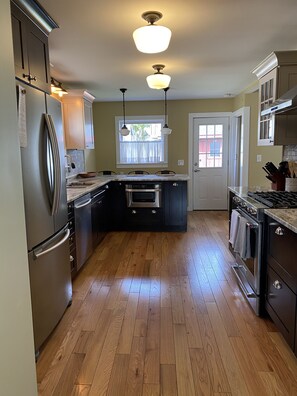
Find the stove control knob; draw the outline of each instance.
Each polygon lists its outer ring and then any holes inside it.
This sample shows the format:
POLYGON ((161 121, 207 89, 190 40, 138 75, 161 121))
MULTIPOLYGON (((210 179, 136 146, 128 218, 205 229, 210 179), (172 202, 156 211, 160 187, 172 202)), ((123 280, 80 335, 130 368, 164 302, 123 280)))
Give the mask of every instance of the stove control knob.
POLYGON ((241 205, 242 208, 247 208, 247 204, 244 202, 242 202, 241 205))
POLYGON ((233 197, 233 202, 238 203, 240 202, 240 198, 239 198, 236 196, 233 197))

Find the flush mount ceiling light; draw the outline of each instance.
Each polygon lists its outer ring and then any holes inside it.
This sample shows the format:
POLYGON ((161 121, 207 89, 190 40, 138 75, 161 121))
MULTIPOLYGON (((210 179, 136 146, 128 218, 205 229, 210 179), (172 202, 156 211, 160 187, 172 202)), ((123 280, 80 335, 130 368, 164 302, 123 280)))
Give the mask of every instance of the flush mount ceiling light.
POLYGON ((119 129, 119 133, 123 136, 125 136, 129 135, 130 132, 126 125, 125 118, 125 92, 128 90, 125 88, 121 88, 120 91, 122 92, 123 96, 123 112, 124 124, 120 130, 119 129))
POLYGON ((155 25, 153 24, 163 17, 162 13, 155 11, 148 11, 142 14, 142 18, 147 21, 150 25, 136 29, 133 33, 133 38, 136 46, 139 51, 145 53, 157 53, 165 51, 168 48, 171 37, 171 30, 163 26, 155 25))
POLYGON ((58 81, 52 77, 51 78, 51 93, 53 93, 57 94, 61 97, 66 94, 68 94, 68 92, 62 87, 62 83, 58 81))
POLYGON ((171 78, 169 75, 166 75, 162 73, 163 68, 164 70, 165 65, 159 64, 157 64, 152 66, 155 71, 156 69, 156 73, 155 73, 146 77, 147 81, 149 87, 153 89, 163 89, 169 86, 171 78))
POLYGON ((167 117, 168 119, 167 110, 167 92, 169 89, 169 87, 165 87, 167 88, 164 88, 165 98, 165 102, 164 100, 165 106, 165 123, 161 130, 161 132, 166 135, 167 135, 171 134, 172 130, 172 129, 169 128, 167 122, 168 122, 167 117))

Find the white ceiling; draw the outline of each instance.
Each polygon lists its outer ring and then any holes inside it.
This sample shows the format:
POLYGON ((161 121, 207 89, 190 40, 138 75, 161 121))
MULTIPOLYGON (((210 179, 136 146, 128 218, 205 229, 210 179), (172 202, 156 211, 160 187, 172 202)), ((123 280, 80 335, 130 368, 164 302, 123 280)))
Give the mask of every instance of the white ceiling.
POLYGON ((146 82, 146 76, 153 73, 152 65, 157 63, 166 64, 164 72, 172 77, 168 99, 220 98, 227 94, 237 95, 257 79, 250 71, 274 50, 297 50, 297 0, 114 0, 38 0, 61 28, 52 31, 49 38, 51 70, 52 76, 58 79, 68 89, 86 89, 94 95, 97 101, 118 101, 123 97, 118 88, 127 87, 126 100, 160 100, 165 96, 163 91, 149 89, 146 82), (172 38, 168 50, 159 54, 144 54, 137 51, 131 35, 135 29, 147 24, 141 17, 142 13, 150 10, 160 11, 164 16, 157 24, 169 27, 172 32, 172 38))

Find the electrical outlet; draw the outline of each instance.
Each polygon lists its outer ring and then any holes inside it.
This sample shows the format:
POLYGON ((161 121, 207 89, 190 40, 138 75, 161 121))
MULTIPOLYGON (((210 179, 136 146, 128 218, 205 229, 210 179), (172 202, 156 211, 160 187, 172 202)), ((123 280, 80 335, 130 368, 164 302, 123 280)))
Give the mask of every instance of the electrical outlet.
POLYGON ((262 160, 262 155, 258 155, 257 154, 256 159, 257 162, 261 162, 262 160))
POLYGON ((184 160, 178 160, 177 163, 178 166, 184 166, 184 160))

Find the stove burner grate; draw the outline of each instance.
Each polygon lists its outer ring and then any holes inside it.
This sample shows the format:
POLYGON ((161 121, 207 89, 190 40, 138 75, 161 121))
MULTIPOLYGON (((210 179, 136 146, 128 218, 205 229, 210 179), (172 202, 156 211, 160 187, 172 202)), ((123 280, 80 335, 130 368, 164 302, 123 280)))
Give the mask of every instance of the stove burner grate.
POLYGON ((257 201, 262 203, 267 206, 271 208, 297 208, 297 192, 277 191, 270 191, 266 192, 248 192, 248 195, 257 201))

